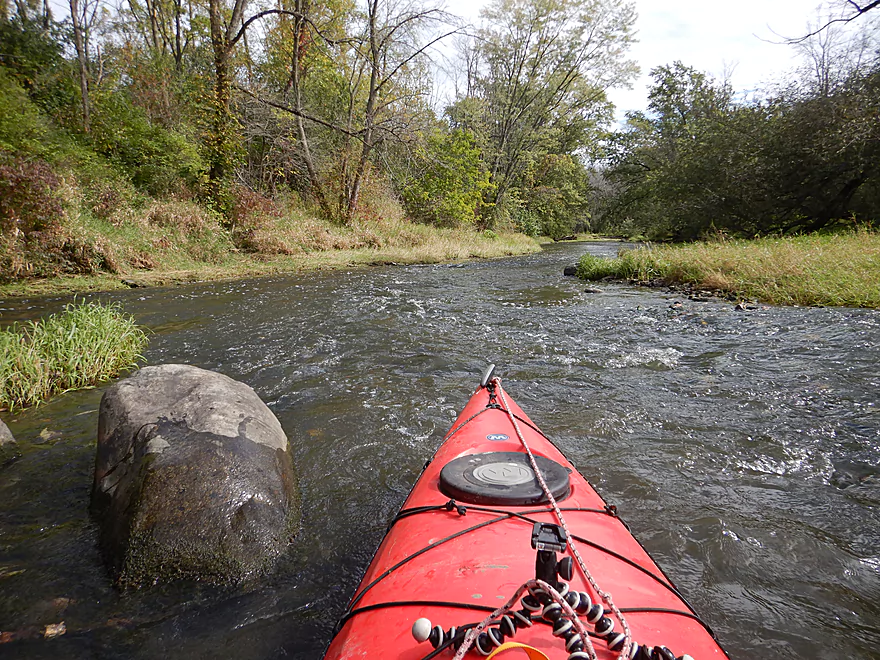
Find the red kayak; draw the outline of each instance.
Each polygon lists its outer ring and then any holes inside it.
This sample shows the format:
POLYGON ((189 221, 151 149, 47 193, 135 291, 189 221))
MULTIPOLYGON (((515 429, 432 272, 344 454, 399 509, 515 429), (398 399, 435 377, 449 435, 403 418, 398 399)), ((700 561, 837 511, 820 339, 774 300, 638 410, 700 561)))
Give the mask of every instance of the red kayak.
POLYGON ((566 458, 508 396, 490 367, 391 525, 340 623, 325 659, 364 658, 412 660, 491 656, 581 660, 617 658, 647 660, 728 658, 712 634, 616 514, 566 458))

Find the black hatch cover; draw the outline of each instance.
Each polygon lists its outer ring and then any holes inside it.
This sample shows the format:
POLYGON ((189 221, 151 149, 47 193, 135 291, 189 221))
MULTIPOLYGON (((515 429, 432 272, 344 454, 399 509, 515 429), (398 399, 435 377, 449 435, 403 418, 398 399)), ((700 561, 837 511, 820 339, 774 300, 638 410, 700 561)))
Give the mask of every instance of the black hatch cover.
MULTIPOLYGON (((549 502, 535 476, 527 455, 519 452, 491 452, 461 456, 451 461, 442 468, 440 475, 440 490, 447 496, 467 503, 510 506, 543 504, 549 502)), ((558 463, 541 456, 536 456, 536 462, 550 490, 558 502, 570 495, 569 471, 558 463)))

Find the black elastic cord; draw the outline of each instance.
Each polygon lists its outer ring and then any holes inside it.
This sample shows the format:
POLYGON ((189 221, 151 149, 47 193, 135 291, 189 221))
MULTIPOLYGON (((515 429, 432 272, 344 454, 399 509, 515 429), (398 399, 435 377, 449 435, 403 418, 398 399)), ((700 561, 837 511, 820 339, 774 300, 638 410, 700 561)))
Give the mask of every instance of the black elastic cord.
POLYGON ((442 544, 475 530, 509 518, 513 515, 509 513, 503 516, 500 516, 459 531, 422 548, 416 552, 410 555, 385 571, 368 585, 353 599, 348 608, 349 613, 369 590, 398 568, 415 558, 442 544))
MULTIPOLYGON (((351 610, 340 620, 340 627, 356 615, 372 611, 394 607, 418 606, 431 607, 442 607, 484 612, 493 612, 499 608, 473 603, 464 603, 452 601, 418 600, 402 600, 400 601, 389 601, 372 604, 351 610)), ((618 608, 620 612, 626 614, 665 614, 679 616, 695 620, 707 628, 709 627, 691 612, 669 608, 643 607, 618 608)), ((532 619, 532 623, 553 624, 543 619, 532 619)), ((469 624, 464 626, 457 626, 458 631, 472 626, 469 624)), ((599 638, 599 635, 588 631, 590 635, 599 638)))
POLYGON ((619 608, 619 612, 628 614, 655 613, 675 615, 689 618, 698 622, 707 630, 713 639, 717 639, 714 632, 710 626, 694 613, 670 608, 642 607, 632 607, 628 608, 619 608))
MULTIPOLYGON (((338 630, 356 605, 369 590, 401 566, 424 553, 446 542, 475 530, 494 523, 513 518, 520 519, 532 525, 540 521, 529 518, 525 513, 529 514, 547 512, 543 509, 522 513, 474 506, 467 509, 487 513, 495 513, 502 514, 497 517, 462 530, 437 541, 421 549, 389 568, 363 589, 352 601, 337 628, 338 630)), ((610 549, 576 535, 572 535, 572 539, 580 542, 607 554, 633 567, 653 579, 672 593, 691 611, 692 617, 699 622, 715 638, 714 633, 710 627, 696 615, 695 610, 685 598, 671 583, 652 572, 628 558, 610 549)), ((446 504, 432 508, 434 509, 448 510, 446 504)), ((410 511, 422 512, 420 507, 410 511)))
MULTIPOLYGON (((661 577, 625 556, 581 536, 571 535, 573 539, 609 555, 635 568, 650 577, 673 593, 677 597, 694 613, 693 608, 684 597, 671 583, 665 575, 661 577)), ((516 518, 533 525, 539 521, 527 516, 536 513, 552 512, 551 509, 528 510, 522 513, 477 506, 469 506, 466 510, 488 513, 502 514, 510 518, 516 518)), ((594 511, 617 517, 613 513, 597 509, 594 511)), ((446 504, 437 506, 434 510, 446 510, 446 504)), ((421 513, 420 508, 408 510, 416 513, 421 513)), ((578 510, 575 506, 562 510, 578 510)))
MULTIPOLYGON (((435 505, 416 507, 400 510, 389 525, 389 530, 398 521, 409 516, 424 513, 442 511, 455 511, 459 504, 453 500, 449 501, 454 503, 450 509, 449 502, 439 505, 435 505)), ((608 507, 604 509, 581 507, 560 507, 560 511, 576 511, 608 515, 619 519, 615 510, 608 507)), ((516 513, 501 509, 497 509, 476 505, 467 504, 464 508, 468 511, 476 511, 500 514, 520 515, 516 513)), ((521 515, 530 515, 541 513, 553 513, 553 509, 549 507, 541 509, 531 509, 521 512, 521 515)))
POLYGON ((359 614, 380 609, 402 606, 430 606, 463 609, 485 612, 492 612, 497 608, 489 606, 472 603, 464 603, 443 601, 425 600, 406 600, 402 601, 390 601, 372 604, 354 609, 350 609, 340 620, 338 624, 340 628, 350 619, 359 614))

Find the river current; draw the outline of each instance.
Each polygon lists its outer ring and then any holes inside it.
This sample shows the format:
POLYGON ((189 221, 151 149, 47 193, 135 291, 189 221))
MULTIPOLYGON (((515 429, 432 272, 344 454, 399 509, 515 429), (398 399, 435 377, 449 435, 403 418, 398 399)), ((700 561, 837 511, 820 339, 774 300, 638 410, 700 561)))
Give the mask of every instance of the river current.
MULTIPOLYGON (((304 518, 296 539, 274 573, 245 587, 217 588, 188 582, 121 593, 113 588, 97 551, 97 529, 88 512, 100 389, 67 394, 12 418, 2 413, 18 441, 15 456, 0 463, 0 658, 319 658, 396 510, 490 361, 496 363, 506 389, 611 503, 716 634, 732 658, 880 658, 880 311, 760 306, 738 311, 730 301, 693 301, 684 294, 601 282, 598 294, 561 271, 584 253, 614 255, 616 243, 552 245, 541 254, 495 261, 433 266, 390 267, 94 295, 116 301, 152 331, 146 364, 186 363, 221 372, 250 384, 275 413, 289 437, 301 487, 304 518), (44 639, 46 625, 64 623, 64 634, 44 639)), ((0 300, 0 326, 60 309, 68 299, 0 300)))

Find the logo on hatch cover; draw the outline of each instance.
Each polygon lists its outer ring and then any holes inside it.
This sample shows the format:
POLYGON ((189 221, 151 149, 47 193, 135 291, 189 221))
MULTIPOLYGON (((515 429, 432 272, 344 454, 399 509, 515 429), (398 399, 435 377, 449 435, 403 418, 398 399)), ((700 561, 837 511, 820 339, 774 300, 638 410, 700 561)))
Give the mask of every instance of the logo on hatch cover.
POLYGON ((487 440, 492 441, 504 441, 509 439, 509 436, 504 434, 490 434, 486 436, 487 440))

